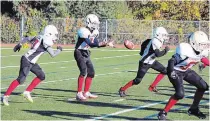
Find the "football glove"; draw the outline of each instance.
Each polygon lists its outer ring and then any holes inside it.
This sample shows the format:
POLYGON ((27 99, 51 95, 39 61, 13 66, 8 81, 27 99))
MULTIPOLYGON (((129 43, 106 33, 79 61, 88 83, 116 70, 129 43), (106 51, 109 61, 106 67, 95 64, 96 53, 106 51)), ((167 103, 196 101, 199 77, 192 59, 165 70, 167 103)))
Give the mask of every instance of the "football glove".
POLYGON ((20 43, 18 44, 13 48, 14 52, 18 51, 19 52, 22 46, 20 43))
POLYGON ((57 46, 57 50, 58 48, 61 52, 63 48, 61 46, 57 46))

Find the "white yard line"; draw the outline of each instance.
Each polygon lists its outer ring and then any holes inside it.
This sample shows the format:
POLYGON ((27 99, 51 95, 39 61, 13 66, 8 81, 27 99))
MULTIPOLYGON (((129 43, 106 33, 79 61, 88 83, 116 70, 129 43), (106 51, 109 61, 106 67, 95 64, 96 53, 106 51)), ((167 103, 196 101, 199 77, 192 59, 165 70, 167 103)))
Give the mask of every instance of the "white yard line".
MULTIPOLYGON (((168 102, 168 98, 167 100, 165 100, 161 102, 156 103, 152 103, 145 105, 136 107, 129 109, 127 109, 123 110, 108 114, 105 115, 100 117, 93 117, 93 119, 88 119, 91 120, 98 120, 103 119, 108 117, 117 115, 129 112, 137 110, 143 108, 151 107, 162 103, 168 102)), ((190 94, 192 95, 187 95, 190 96, 194 96, 194 94, 190 94)), ((206 93, 210 92, 208 91, 206 92, 204 93, 206 93)))
MULTIPOLYGON (((117 56, 113 56, 105 57, 97 58, 93 58, 93 60, 105 59, 116 58, 126 57, 131 56, 135 56, 140 54, 131 54, 133 55, 129 55, 117 56)), ((59 63, 66 63, 71 62, 76 60, 71 60, 69 61, 62 61, 52 62, 42 63, 38 63, 41 65, 45 65, 59 63)), ((21 67, 19 65, 17 66, 5 66, 1 67, 1 69, 10 68, 14 68, 21 67)))
POLYGON ((120 102, 126 100, 124 99, 118 99, 116 100, 112 101, 114 102, 120 102))
MULTIPOLYGON (((138 52, 141 50, 127 50, 121 49, 123 50, 115 49, 116 50, 111 49, 107 50, 109 49, 90 49, 93 50, 102 51, 107 52, 105 51, 110 52, 138 52)), ((12 57, 23 56, 21 55, 9 55, 5 56, 0 56, 1 57, 3 58, 8 57, 12 57)), ((74 49, 63 49, 64 51, 62 52, 73 52, 74 49)), ((170 50, 169 52, 174 52, 174 50, 170 50)), ((4 49, 3 47, 2 49, 4 49)), ((12 49, 11 47, 10 49, 12 49)), ((7 49, 8 49, 8 48, 7 47, 7 49)))

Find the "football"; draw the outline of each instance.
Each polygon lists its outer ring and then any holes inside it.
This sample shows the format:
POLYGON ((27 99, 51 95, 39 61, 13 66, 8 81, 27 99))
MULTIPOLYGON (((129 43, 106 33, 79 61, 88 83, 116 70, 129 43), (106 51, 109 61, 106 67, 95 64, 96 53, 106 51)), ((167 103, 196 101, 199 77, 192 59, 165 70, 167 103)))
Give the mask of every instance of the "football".
POLYGON ((124 42, 124 46, 128 49, 132 49, 130 50, 134 49, 134 45, 133 42, 129 41, 130 40, 125 40, 124 42))

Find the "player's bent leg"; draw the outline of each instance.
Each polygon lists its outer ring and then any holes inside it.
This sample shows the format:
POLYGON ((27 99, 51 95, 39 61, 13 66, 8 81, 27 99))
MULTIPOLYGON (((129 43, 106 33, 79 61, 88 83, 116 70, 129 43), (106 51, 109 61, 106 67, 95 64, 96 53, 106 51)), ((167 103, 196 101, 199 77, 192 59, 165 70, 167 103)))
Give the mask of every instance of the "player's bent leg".
POLYGON ((125 97, 126 95, 125 91, 129 88, 134 85, 137 85, 141 82, 142 78, 135 78, 135 79, 130 81, 124 86, 120 88, 118 92, 120 96, 121 97, 125 97))
POLYGON ((157 75, 157 76, 151 85, 150 84, 149 91, 154 92, 158 92, 158 91, 156 87, 158 84, 164 77, 167 73, 167 69, 160 63, 157 61, 156 61, 152 64, 151 68, 161 73, 157 75))
POLYGON ((205 119, 206 117, 206 115, 202 113, 199 109, 199 104, 204 94, 204 92, 208 90, 209 88, 208 84, 194 71, 192 70, 188 70, 184 79, 184 80, 193 85, 196 87, 197 87, 197 89, 195 93, 193 103, 188 111, 188 114, 191 115, 197 116, 198 118, 205 119))
POLYGON ((121 97, 125 97, 126 95, 125 91, 129 88, 134 85, 138 85, 142 80, 142 79, 148 70, 151 66, 150 64, 143 63, 140 61, 139 60, 139 65, 137 74, 136 78, 128 82, 127 84, 120 88, 118 92, 121 97))
POLYGON ((162 120, 166 120, 166 116, 167 114, 170 110, 177 102, 179 100, 183 98, 184 96, 184 91, 183 82, 182 77, 183 79, 182 75, 178 75, 180 76, 176 79, 173 79, 169 77, 170 82, 172 83, 175 89, 175 94, 172 96, 171 97, 163 110, 159 112, 158 117, 158 119, 162 120))

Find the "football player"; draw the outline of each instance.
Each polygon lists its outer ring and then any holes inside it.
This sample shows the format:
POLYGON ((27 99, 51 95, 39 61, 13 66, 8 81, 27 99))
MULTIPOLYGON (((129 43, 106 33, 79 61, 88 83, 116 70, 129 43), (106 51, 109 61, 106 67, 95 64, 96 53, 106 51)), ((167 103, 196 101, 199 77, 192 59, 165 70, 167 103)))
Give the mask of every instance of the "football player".
POLYGON ((54 57, 57 55, 62 51, 62 47, 60 46, 57 47, 57 50, 54 51, 52 47, 54 43, 58 38, 58 33, 57 28, 53 25, 47 25, 44 29, 40 35, 33 37, 26 37, 21 40, 20 43, 15 46, 13 50, 15 51, 13 52, 19 52, 23 44, 27 42, 31 43, 31 47, 30 50, 21 57, 20 64, 19 76, 12 82, 2 98, 2 101, 4 105, 8 106, 9 104, 8 99, 13 90, 19 85, 24 83, 26 79, 26 78, 30 71, 36 75, 36 76, 32 81, 31 83, 26 89, 23 93, 23 95, 28 101, 33 102, 33 100, 30 94, 33 89, 42 81, 45 80, 45 74, 39 65, 36 63, 40 56, 47 52, 52 56, 50 57, 54 57))
POLYGON ((119 89, 119 94, 121 97, 125 97, 126 95, 125 91, 130 87, 134 85, 138 85, 142 80, 144 76, 148 70, 150 68, 151 68, 163 74, 165 74, 167 73, 166 69, 162 64, 155 60, 156 57, 161 57, 165 55, 169 51, 169 47, 167 45, 162 51, 160 50, 162 46, 164 41, 168 40, 168 33, 164 27, 158 27, 153 30, 153 35, 152 39, 148 39, 142 43, 141 48, 141 49, 140 55, 142 55, 141 59, 139 61, 139 65, 137 74, 136 78, 130 81, 125 85, 119 89))
POLYGON ((83 101, 89 98, 96 98, 99 96, 90 93, 90 87, 93 79, 95 75, 95 71, 91 60, 90 59, 90 52, 89 48, 96 47, 102 47, 109 46, 114 47, 113 42, 114 41, 106 42, 108 41, 103 41, 99 42, 97 38, 99 34, 99 23, 100 25, 99 19, 96 15, 92 14, 88 14, 90 15, 87 15, 85 20, 86 27, 81 27, 78 31, 78 39, 76 43, 74 54, 74 57, 77 63, 78 69, 79 67, 80 73, 78 79, 78 86, 77 90, 76 99, 79 101, 83 101), (83 85, 85 79, 84 89, 84 93, 83 90, 83 85))
POLYGON ((189 83, 196 87, 197 89, 194 96, 194 100, 191 106, 188 111, 189 116, 190 115, 194 115, 200 118, 205 119, 206 117, 199 109, 199 104, 201 99, 202 99, 204 92, 208 90, 209 86, 208 85, 195 71, 191 70, 191 66, 192 67, 201 61, 201 62, 205 62, 207 58, 203 58, 202 52, 208 49, 209 49, 209 47, 210 41, 209 41, 207 36, 204 32, 200 31, 195 31, 189 38, 189 40, 190 44, 186 43, 181 43, 177 46, 176 51, 176 52, 168 62, 167 73, 169 79, 175 89, 175 94, 171 97, 163 110, 159 112, 158 117, 158 119, 162 120, 166 120, 166 116, 169 111, 179 100, 184 98, 184 91, 183 80, 184 80, 189 83))
MULTIPOLYGON (((198 68, 201 73, 203 69, 207 66, 209 66, 209 59, 207 58, 209 54, 209 49, 202 51, 201 55, 202 57, 201 61, 202 63, 198 65, 198 68)), ((153 82, 149 87, 149 90, 155 92, 157 92, 158 91, 156 87, 161 80, 162 80, 165 75, 160 73, 161 74, 158 74, 156 78, 153 82)))

